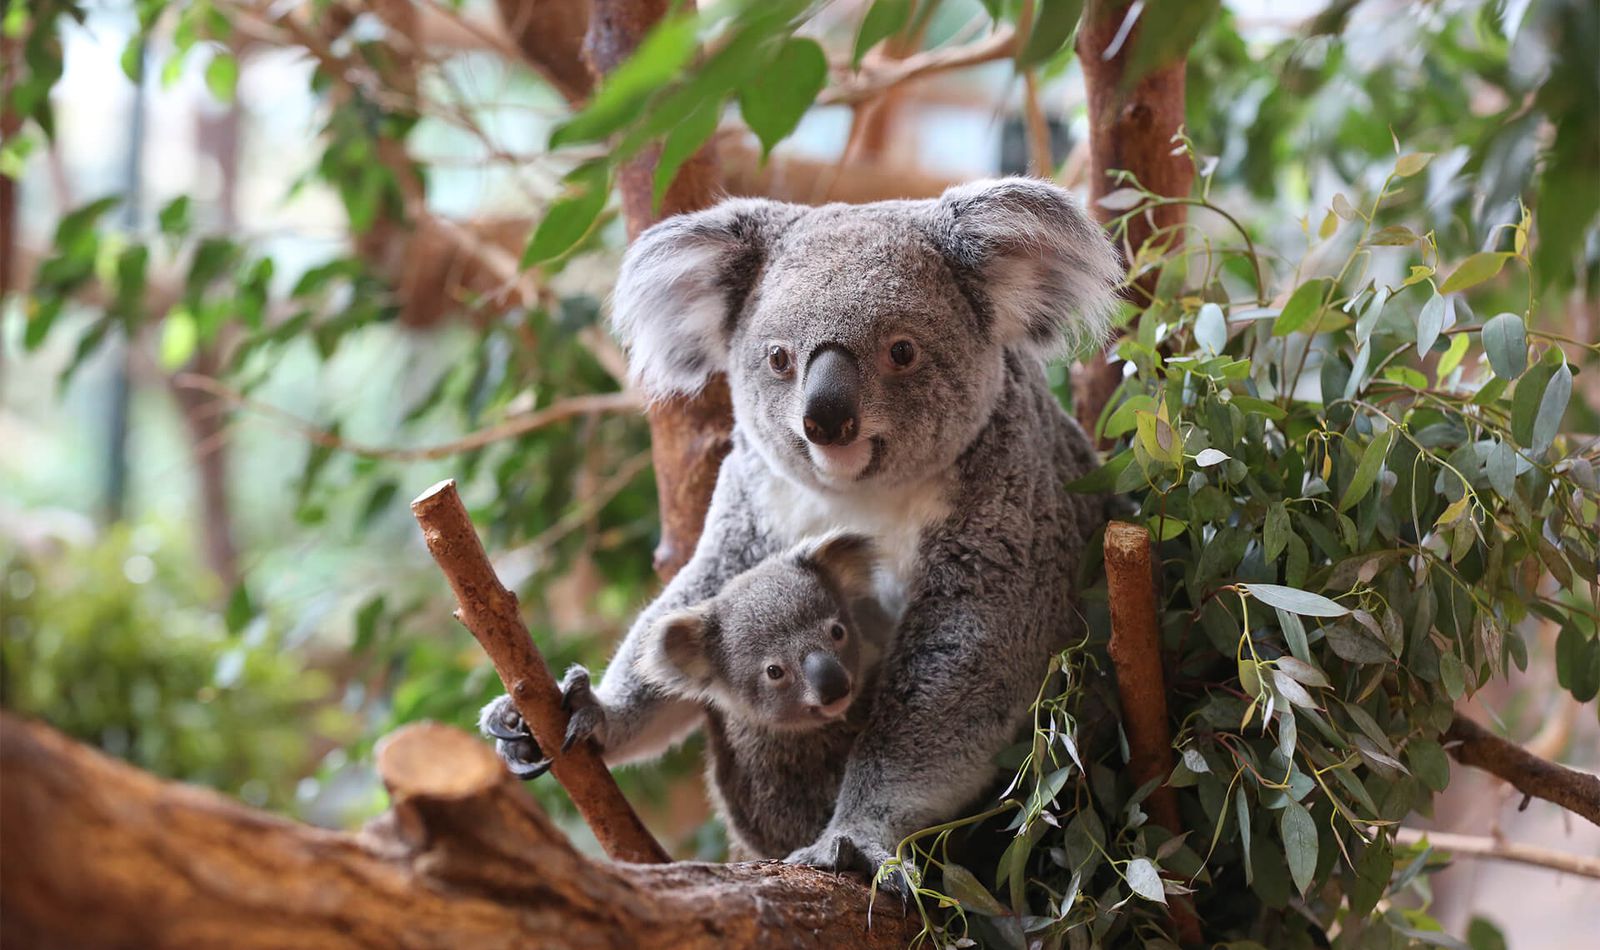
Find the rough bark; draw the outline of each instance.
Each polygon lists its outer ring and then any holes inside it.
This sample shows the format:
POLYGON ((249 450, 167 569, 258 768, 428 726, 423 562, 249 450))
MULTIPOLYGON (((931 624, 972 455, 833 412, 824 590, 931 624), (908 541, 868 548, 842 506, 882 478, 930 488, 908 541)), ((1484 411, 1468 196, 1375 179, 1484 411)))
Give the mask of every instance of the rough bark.
POLYGON ((1600 777, 1544 760, 1508 740, 1496 736, 1473 721, 1458 714, 1445 734, 1445 747, 1460 763, 1487 771, 1507 782, 1525 795, 1554 803, 1600 826, 1600 777))
MULTIPOLYGON (((1104 552, 1112 627, 1109 654, 1115 670, 1123 723, 1130 754, 1129 771, 1133 786, 1139 787, 1154 779, 1160 782, 1146 800, 1152 819, 1176 836, 1183 833, 1174 790, 1166 781, 1173 768, 1171 739, 1149 535, 1143 526, 1113 520, 1105 529, 1104 552)), ((1175 897, 1170 906, 1174 926, 1185 944, 1197 944, 1201 937, 1199 925, 1187 900, 1175 897)))
MULTIPOLYGON (((648 412, 660 506, 661 538, 653 559, 657 572, 668 580, 688 561, 698 540, 720 465, 731 447, 731 401, 725 378, 718 374, 699 395, 657 402, 648 412)), ((653 180, 658 150, 654 148, 624 164, 617 174, 621 201, 630 241, 659 219, 708 207, 717 199, 714 143, 702 148, 681 167, 657 211, 653 204, 653 180)), ((622 64, 669 8, 668 0, 592 0, 584 56, 597 79, 622 64)))
POLYGON ((465 733, 435 725, 409 726, 382 743, 376 759, 394 808, 356 836, 307 827, 252 810, 208 790, 165 782, 69 740, 47 728, 0 712, 0 823, 7 829, 0 855, 0 944, 9 947, 152 948, 543 948, 904 947, 919 925, 882 901, 868 922, 868 890, 859 880, 775 863, 638 865, 600 863, 578 854, 483 745, 465 733))
POLYGON ((434 485, 410 503, 429 550, 448 581, 460 606, 455 614, 488 654, 503 684, 545 754, 552 759, 551 773, 560 781, 608 854, 617 860, 645 863, 664 863, 671 860, 622 795, 594 743, 586 741, 565 750, 562 743, 568 718, 562 707, 562 694, 520 617, 516 596, 499 582, 452 480, 434 485))
MULTIPOLYGON (((237 551, 233 536, 232 506, 229 495, 228 417, 223 406, 198 390, 177 385, 176 378, 170 380, 172 394, 188 431, 198 488, 201 539, 208 566, 229 590, 240 580, 237 551)), ((209 377, 222 371, 216 346, 201 347, 187 371, 209 377)))
MULTIPOLYGON (((1193 166, 1185 154, 1173 155, 1172 136, 1185 124, 1185 58, 1151 71, 1130 86, 1126 80, 1139 29, 1137 24, 1109 59, 1103 55, 1112 46, 1132 4, 1118 0, 1088 0, 1077 39, 1077 52, 1084 71, 1089 118, 1090 176, 1091 201, 1094 212, 1104 220, 1117 214, 1099 206, 1099 200, 1120 186, 1108 173, 1115 170, 1131 171, 1142 185, 1156 194, 1169 197, 1188 196, 1192 184, 1193 166)), ((1091 434, 1102 410, 1120 382, 1120 369, 1103 358, 1089 361, 1073 376, 1076 417, 1091 434)), ((1184 205, 1168 205, 1129 220, 1123 247, 1130 260, 1158 229, 1183 223, 1187 213, 1184 205)), ((1145 273, 1131 290, 1132 299, 1143 301, 1153 292, 1158 272, 1145 273)), ((1172 242, 1181 242, 1181 232, 1173 232, 1172 242)))
POLYGON ((590 0, 495 0, 502 23, 526 61, 573 105, 580 105, 594 88, 594 77, 581 55, 584 38, 590 27, 590 0))

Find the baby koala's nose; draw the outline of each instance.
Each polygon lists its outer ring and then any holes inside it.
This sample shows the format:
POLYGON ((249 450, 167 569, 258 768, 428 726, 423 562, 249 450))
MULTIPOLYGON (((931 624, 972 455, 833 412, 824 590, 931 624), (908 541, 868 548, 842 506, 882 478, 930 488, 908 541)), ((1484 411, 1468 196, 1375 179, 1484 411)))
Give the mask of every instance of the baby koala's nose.
POLYGON ((842 665, 832 654, 822 651, 816 651, 807 655, 802 662, 803 673, 807 682, 815 692, 820 707, 833 707, 849 696, 851 685, 849 675, 842 665))

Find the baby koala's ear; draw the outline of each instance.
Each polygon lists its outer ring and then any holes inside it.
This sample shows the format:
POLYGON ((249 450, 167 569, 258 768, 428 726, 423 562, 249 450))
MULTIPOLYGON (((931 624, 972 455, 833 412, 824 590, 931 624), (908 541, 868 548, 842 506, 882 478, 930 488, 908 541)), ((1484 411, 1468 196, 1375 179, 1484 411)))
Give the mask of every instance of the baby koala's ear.
POLYGON ((835 531, 801 543, 796 553, 799 560, 817 567, 834 579, 848 599, 853 600, 872 596, 874 592, 874 575, 878 559, 877 547, 870 537, 856 533, 835 531))
POLYGON ((641 656, 642 673, 647 679, 659 684, 687 684, 694 687, 703 687, 713 680, 713 670, 706 649, 707 616, 703 610, 691 608, 672 612, 658 619, 653 626, 650 645, 641 656))

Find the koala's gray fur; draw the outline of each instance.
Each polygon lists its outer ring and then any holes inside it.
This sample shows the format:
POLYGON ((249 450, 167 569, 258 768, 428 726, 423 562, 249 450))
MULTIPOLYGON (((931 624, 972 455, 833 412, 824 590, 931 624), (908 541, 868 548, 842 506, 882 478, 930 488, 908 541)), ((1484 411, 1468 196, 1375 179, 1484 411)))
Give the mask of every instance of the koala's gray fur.
POLYGON ((733 578, 715 598, 659 619, 639 653, 639 677, 673 695, 699 700, 705 706, 709 784, 735 853, 745 858, 782 857, 816 839, 831 818, 845 760, 870 711, 876 666, 889 631, 876 621, 872 605, 874 554, 870 540, 858 535, 838 533, 802 543, 733 578))
MULTIPOLYGON (((568 692, 578 708, 604 710, 573 717, 577 735, 593 734, 613 764, 652 754, 697 725, 700 707, 640 677, 635 659, 659 617, 714 596, 729 579, 802 538, 839 527, 872 536, 885 556, 879 597, 900 615, 865 726, 848 752, 833 814, 823 834, 788 860, 828 867, 882 864, 906 834, 954 815, 984 791, 996 773, 992 758, 1017 734, 1052 653, 1066 646, 1076 623, 1070 588, 1085 542, 1102 521, 1100 499, 1074 495, 1062 487, 1096 463, 1090 440, 1060 408, 1046 384, 1042 361, 1066 339, 1100 340, 1121 271, 1113 246, 1064 192, 1042 181, 1007 179, 952 188, 937 200, 807 208, 747 198, 665 221, 643 234, 625 258, 612 315, 640 387, 655 398, 696 391, 715 370, 728 373, 734 404, 733 449, 723 465, 696 555, 635 622, 590 702, 584 681, 568 692), (831 350, 860 368, 859 437, 842 447, 807 443, 800 419, 811 363, 831 350), (915 358, 906 370, 889 362, 899 341, 911 341, 915 358), (773 347, 790 355, 788 375, 777 372, 773 347)), ((539 753, 503 699, 485 710, 483 721, 514 770, 525 771, 539 753)))

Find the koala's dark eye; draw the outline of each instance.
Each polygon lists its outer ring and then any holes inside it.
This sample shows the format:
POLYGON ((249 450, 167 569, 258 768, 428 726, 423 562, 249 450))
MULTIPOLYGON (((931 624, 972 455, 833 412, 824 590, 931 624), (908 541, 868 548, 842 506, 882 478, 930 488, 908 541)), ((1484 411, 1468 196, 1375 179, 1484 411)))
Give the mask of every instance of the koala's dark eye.
POLYGON ((767 360, 772 371, 779 376, 788 376, 792 371, 792 358, 789 350, 780 344, 770 344, 767 353, 767 360))
POLYGON ((835 642, 843 641, 846 635, 846 631, 842 624, 836 621, 832 625, 830 629, 830 635, 835 642))
POLYGON ((897 368, 903 369, 912 365, 916 358, 917 352, 915 344, 908 340, 902 339, 894 342, 890 345, 888 352, 890 362, 897 368))
POLYGON ((782 667, 776 664, 771 664, 766 669, 766 674, 768 678, 775 681, 780 679, 784 676, 784 671, 782 667))

